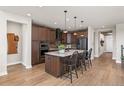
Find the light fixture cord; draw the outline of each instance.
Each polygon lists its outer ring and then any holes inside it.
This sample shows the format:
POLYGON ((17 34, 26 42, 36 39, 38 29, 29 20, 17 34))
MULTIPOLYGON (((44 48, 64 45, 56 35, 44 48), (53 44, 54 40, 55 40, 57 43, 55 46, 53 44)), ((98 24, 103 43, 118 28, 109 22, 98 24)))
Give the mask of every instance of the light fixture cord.
POLYGON ((66 29, 66 15, 67 11, 63 11, 65 12, 65 31, 66 29))
POLYGON ((76 29, 76 19, 77 17, 76 16, 74 17, 75 21, 75 31, 76 29))

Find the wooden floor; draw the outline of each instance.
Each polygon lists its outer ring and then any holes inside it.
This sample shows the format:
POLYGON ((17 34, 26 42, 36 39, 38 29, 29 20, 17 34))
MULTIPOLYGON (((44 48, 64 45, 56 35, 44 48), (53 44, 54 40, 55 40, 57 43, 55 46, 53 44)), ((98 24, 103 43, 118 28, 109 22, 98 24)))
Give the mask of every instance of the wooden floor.
POLYGON ((111 59, 111 53, 106 53, 101 56, 101 57, 94 60, 93 63, 93 67, 87 70, 89 71, 85 71, 83 75, 82 76, 81 71, 78 71, 79 77, 78 79, 75 77, 74 76, 73 83, 71 84, 69 79, 62 77, 64 78, 56 78, 48 74, 44 71, 44 64, 40 64, 35 66, 31 69, 27 70, 21 65, 17 65, 8 67, 8 75, 0 77, 0 85, 34 85, 52 85, 56 86, 61 85, 75 85, 73 86, 80 85, 114 85, 124 85, 124 69, 123 65, 119 64, 116 64, 114 60, 113 62, 111 59))

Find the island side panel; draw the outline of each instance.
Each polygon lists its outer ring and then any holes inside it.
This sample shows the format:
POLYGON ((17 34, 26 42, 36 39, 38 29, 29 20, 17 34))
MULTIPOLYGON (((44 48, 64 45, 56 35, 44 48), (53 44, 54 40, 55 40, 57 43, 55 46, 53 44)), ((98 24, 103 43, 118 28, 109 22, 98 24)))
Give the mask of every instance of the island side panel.
POLYGON ((45 71, 50 74, 56 77, 62 76, 61 75, 61 70, 63 65, 60 59, 60 57, 49 55, 45 55, 45 71))

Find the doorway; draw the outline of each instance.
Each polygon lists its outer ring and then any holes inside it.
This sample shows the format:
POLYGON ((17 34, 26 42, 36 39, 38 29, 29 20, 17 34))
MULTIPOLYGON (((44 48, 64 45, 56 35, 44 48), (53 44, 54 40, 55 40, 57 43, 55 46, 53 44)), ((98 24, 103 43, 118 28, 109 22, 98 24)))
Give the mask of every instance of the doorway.
POLYGON ((100 35, 100 43, 102 44, 100 44, 102 47, 101 52, 102 50, 101 55, 105 53, 111 53, 112 55, 113 51, 113 38, 112 31, 103 31, 105 32, 101 32, 100 35), (102 39, 101 37, 102 35, 102 39))
POLYGON ((112 34, 110 35, 105 36, 105 52, 112 52, 113 50, 113 41, 112 34))

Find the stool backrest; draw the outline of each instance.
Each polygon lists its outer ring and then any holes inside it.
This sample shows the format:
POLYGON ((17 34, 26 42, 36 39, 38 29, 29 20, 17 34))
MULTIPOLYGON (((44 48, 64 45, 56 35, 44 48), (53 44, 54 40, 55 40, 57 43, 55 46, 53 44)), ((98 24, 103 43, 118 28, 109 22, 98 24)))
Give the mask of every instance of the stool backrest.
POLYGON ((92 50, 92 48, 90 48, 88 52, 88 58, 91 58, 92 50))
POLYGON ((69 64, 76 65, 78 61, 78 51, 75 51, 70 57, 71 63, 69 64))

